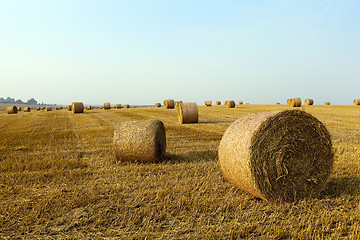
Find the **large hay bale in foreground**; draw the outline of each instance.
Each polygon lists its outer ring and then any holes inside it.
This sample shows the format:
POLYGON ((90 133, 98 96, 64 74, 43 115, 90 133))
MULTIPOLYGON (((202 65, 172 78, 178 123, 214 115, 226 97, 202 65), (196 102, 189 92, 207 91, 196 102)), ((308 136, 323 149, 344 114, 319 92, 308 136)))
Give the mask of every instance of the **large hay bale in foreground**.
POLYGON ((229 100, 225 102, 225 106, 228 108, 235 108, 235 101, 231 100, 229 100))
POLYGON ((313 105, 314 104, 314 100, 312 99, 305 99, 305 105, 313 105))
POLYGON ((17 114, 18 112, 18 108, 15 106, 11 106, 7 107, 7 113, 10 114, 17 114))
POLYGON ((175 103, 173 99, 168 99, 164 100, 163 104, 164 103, 165 110, 166 109, 174 109, 175 105, 175 103))
POLYGON ((104 110, 108 110, 112 108, 111 107, 110 102, 106 102, 108 103, 104 103, 104 110))
POLYGON ((216 101, 216 105, 221 105, 221 101, 216 101))
POLYGON ((317 195, 322 190, 331 171, 334 159, 330 135, 325 126, 317 119, 304 111, 296 110, 280 111, 257 113, 244 116, 233 123, 225 132, 219 146, 219 161, 225 178, 238 187, 245 191, 265 200, 272 201, 292 201, 317 195))
POLYGON ((120 104, 116 104, 116 109, 121 109, 122 107, 122 105, 120 104))
POLYGON ((197 104, 194 102, 188 102, 186 103, 180 103, 178 108, 178 115, 179 121, 181 124, 188 123, 198 123, 198 111, 197 104))
POLYGON ((72 102, 72 104, 71 108, 74 114, 79 113, 84 113, 84 106, 82 102, 72 102))
POLYGON ((24 112, 30 112, 30 110, 31 112, 30 107, 25 107, 24 110, 24 112))
POLYGON ((330 102, 325 102, 325 105, 330 105, 330 102))
POLYGON ((159 162, 165 158, 166 148, 166 141, 165 128, 163 123, 159 120, 141 120, 139 121, 134 121, 124 122, 119 125, 114 132, 114 154, 117 160, 124 162, 151 162, 149 163, 159 162))
POLYGON ((212 101, 205 101, 204 104, 205 102, 205 106, 212 106, 212 101))
POLYGON ((354 105, 360 105, 360 99, 354 99, 353 102, 354 105))
POLYGON ((298 97, 296 98, 291 98, 290 101, 290 106, 293 107, 301 107, 302 101, 301 102, 301 98, 298 97))
POLYGON ((155 107, 161 107, 161 103, 155 103, 155 107))

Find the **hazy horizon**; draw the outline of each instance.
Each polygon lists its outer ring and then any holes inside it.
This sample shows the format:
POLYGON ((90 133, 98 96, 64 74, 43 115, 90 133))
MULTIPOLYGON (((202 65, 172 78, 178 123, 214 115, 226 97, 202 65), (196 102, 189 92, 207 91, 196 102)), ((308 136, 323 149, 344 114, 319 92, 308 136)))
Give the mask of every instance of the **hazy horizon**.
POLYGON ((0 46, 0 96, 26 100, 33 97, 39 102, 67 105, 74 101, 80 101, 92 105, 100 105, 106 102, 136 105, 151 105, 169 98, 203 104, 205 100, 220 101, 232 100, 260 104, 286 103, 286 99, 291 97, 312 98, 317 105, 329 101, 333 104, 352 104, 353 99, 360 98, 359 81, 360 31, 358 31, 360 2, 352 0, 346 1, 307 0, 303 1, 207 1, 87 1, 83 0, 25 1, 0 1, 0 27, 1 31, 0 46))

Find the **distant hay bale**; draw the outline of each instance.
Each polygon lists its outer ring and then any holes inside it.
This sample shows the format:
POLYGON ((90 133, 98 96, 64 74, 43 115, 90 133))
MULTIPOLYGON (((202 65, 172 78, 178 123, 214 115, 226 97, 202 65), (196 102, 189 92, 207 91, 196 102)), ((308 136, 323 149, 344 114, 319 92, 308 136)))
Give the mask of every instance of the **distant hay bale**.
POLYGON ((180 103, 178 109, 177 107, 179 121, 181 124, 190 123, 198 123, 198 108, 196 103, 194 102, 187 102, 185 103, 180 103))
POLYGON ((276 105, 280 105, 280 103, 278 102, 276 102, 276 105))
POLYGON ((30 107, 25 107, 24 110, 24 112, 30 112, 30 110, 31 112, 30 107))
POLYGON ((72 111, 72 106, 71 105, 67 105, 66 108, 66 110, 71 111, 72 111))
POLYGON ((293 107, 301 107, 302 101, 301 102, 301 98, 298 97, 296 98, 291 98, 290 101, 290 106, 293 107))
POLYGON ((330 102, 325 102, 325 105, 330 105, 330 102))
POLYGON ((175 105, 175 103, 173 99, 168 99, 164 100, 164 105, 165 109, 174 109, 175 105))
POLYGON ((235 108, 235 101, 231 100, 229 100, 225 102, 225 106, 228 108, 235 108))
POLYGON ((110 102, 106 102, 108 103, 104 103, 104 110, 108 110, 112 108, 111 107, 110 102))
POLYGON ((205 101, 205 106, 212 106, 212 101, 205 101))
POLYGON ((239 101, 239 105, 243 105, 243 101, 239 101))
POLYGON ((314 104, 314 100, 312 99, 305 99, 305 105, 313 105, 314 104))
POLYGON ((84 106, 82 102, 72 102, 72 104, 71 108, 74 114, 79 113, 84 113, 84 106))
POLYGON ((45 107, 40 107, 41 110, 45 110, 45 107))
POLYGON ((122 107, 122 105, 120 104, 116 104, 116 109, 121 109, 122 107))
POLYGON ((55 110, 60 110, 60 108, 59 107, 55 107, 55 110))
POLYGON ((360 99, 354 99, 353 102, 354 105, 360 105, 360 99))
POLYGON ((216 105, 221 105, 221 101, 216 101, 216 105))
POLYGON ((118 161, 125 162, 131 162, 154 163, 162 161, 165 157, 166 149, 166 141, 165 128, 163 123, 159 120, 141 120, 139 121, 134 121, 124 122, 117 126, 116 130, 114 132, 114 153, 115 157, 118 161))
POLYGON ((22 110, 22 108, 21 107, 17 107, 18 112, 22 110))
POLYGON ((40 107, 36 107, 36 111, 40 111, 42 109, 40 107))
POLYGON ((290 106, 291 99, 287 99, 287 105, 290 106))
POLYGON ((46 111, 52 111, 52 107, 47 106, 46 109, 46 111))
POLYGON ((129 104, 125 104, 124 107, 125 108, 130 108, 130 105, 129 104))
POLYGON ((161 103, 155 103, 155 107, 161 107, 161 103))
POLYGON ((90 105, 86 107, 86 110, 91 110, 92 109, 92 105, 91 107, 90 105))
POLYGON ((11 106, 7 107, 7 113, 10 114, 17 114, 18 112, 18 108, 15 106, 11 106))
POLYGON ((330 174, 334 159, 330 134, 324 125, 317 119, 304 111, 296 110, 265 112, 247 115, 234 122, 225 132, 219 146, 219 160, 222 171, 226 179, 241 189, 258 197, 270 201, 292 201, 317 195, 323 188, 330 174))

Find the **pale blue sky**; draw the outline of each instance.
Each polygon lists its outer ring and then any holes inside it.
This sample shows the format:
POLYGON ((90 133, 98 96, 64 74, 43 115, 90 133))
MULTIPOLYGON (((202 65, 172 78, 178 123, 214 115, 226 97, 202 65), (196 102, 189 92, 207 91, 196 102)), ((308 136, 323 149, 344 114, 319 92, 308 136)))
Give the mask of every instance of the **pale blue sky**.
POLYGON ((64 104, 79 101, 89 104, 100 104, 104 102, 138 104, 152 104, 170 98, 201 103, 205 100, 241 100, 252 103, 285 103, 288 97, 313 98, 317 104, 329 101, 333 104, 351 104, 354 98, 360 98, 360 0, 281 0, 215 1, 185 0, 170 1, 50 0, 0 0, 0 97, 11 97, 25 101, 32 97, 41 102, 64 104))

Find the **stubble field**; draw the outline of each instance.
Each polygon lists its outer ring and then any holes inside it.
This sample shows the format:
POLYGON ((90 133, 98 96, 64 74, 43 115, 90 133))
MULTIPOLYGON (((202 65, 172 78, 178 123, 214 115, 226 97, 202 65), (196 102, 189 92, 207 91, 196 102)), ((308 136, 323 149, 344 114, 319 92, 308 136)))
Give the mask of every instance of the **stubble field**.
POLYGON ((290 107, 283 105, 238 105, 232 110, 223 106, 199 107, 199 123, 182 125, 178 123, 176 110, 168 110, 154 107, 104 110, 96 109, 77 114, 62 110, 48 112, 38 111, 9 115, 0 110, 0 237, 4 239, 77 239, 81 238, 112 239, 256 239, 360 239, 360 108, 353 106, 304 106, 304 110, 321 120, 331 133, 335 157, 334 168, 326 187, 317 198, 288 203, 273 204, 260 200, 234 187, 223 178, 217 159, 217 149, 223 134, 229 125, 240 117, 250 113, 286 109, 290 107), (141 119, 159 119, 165 123, 167 142, 167 156, 164 162, 157 164, 125 164, 114 161, 112 149, 113 133, 119 122, 141 119))

